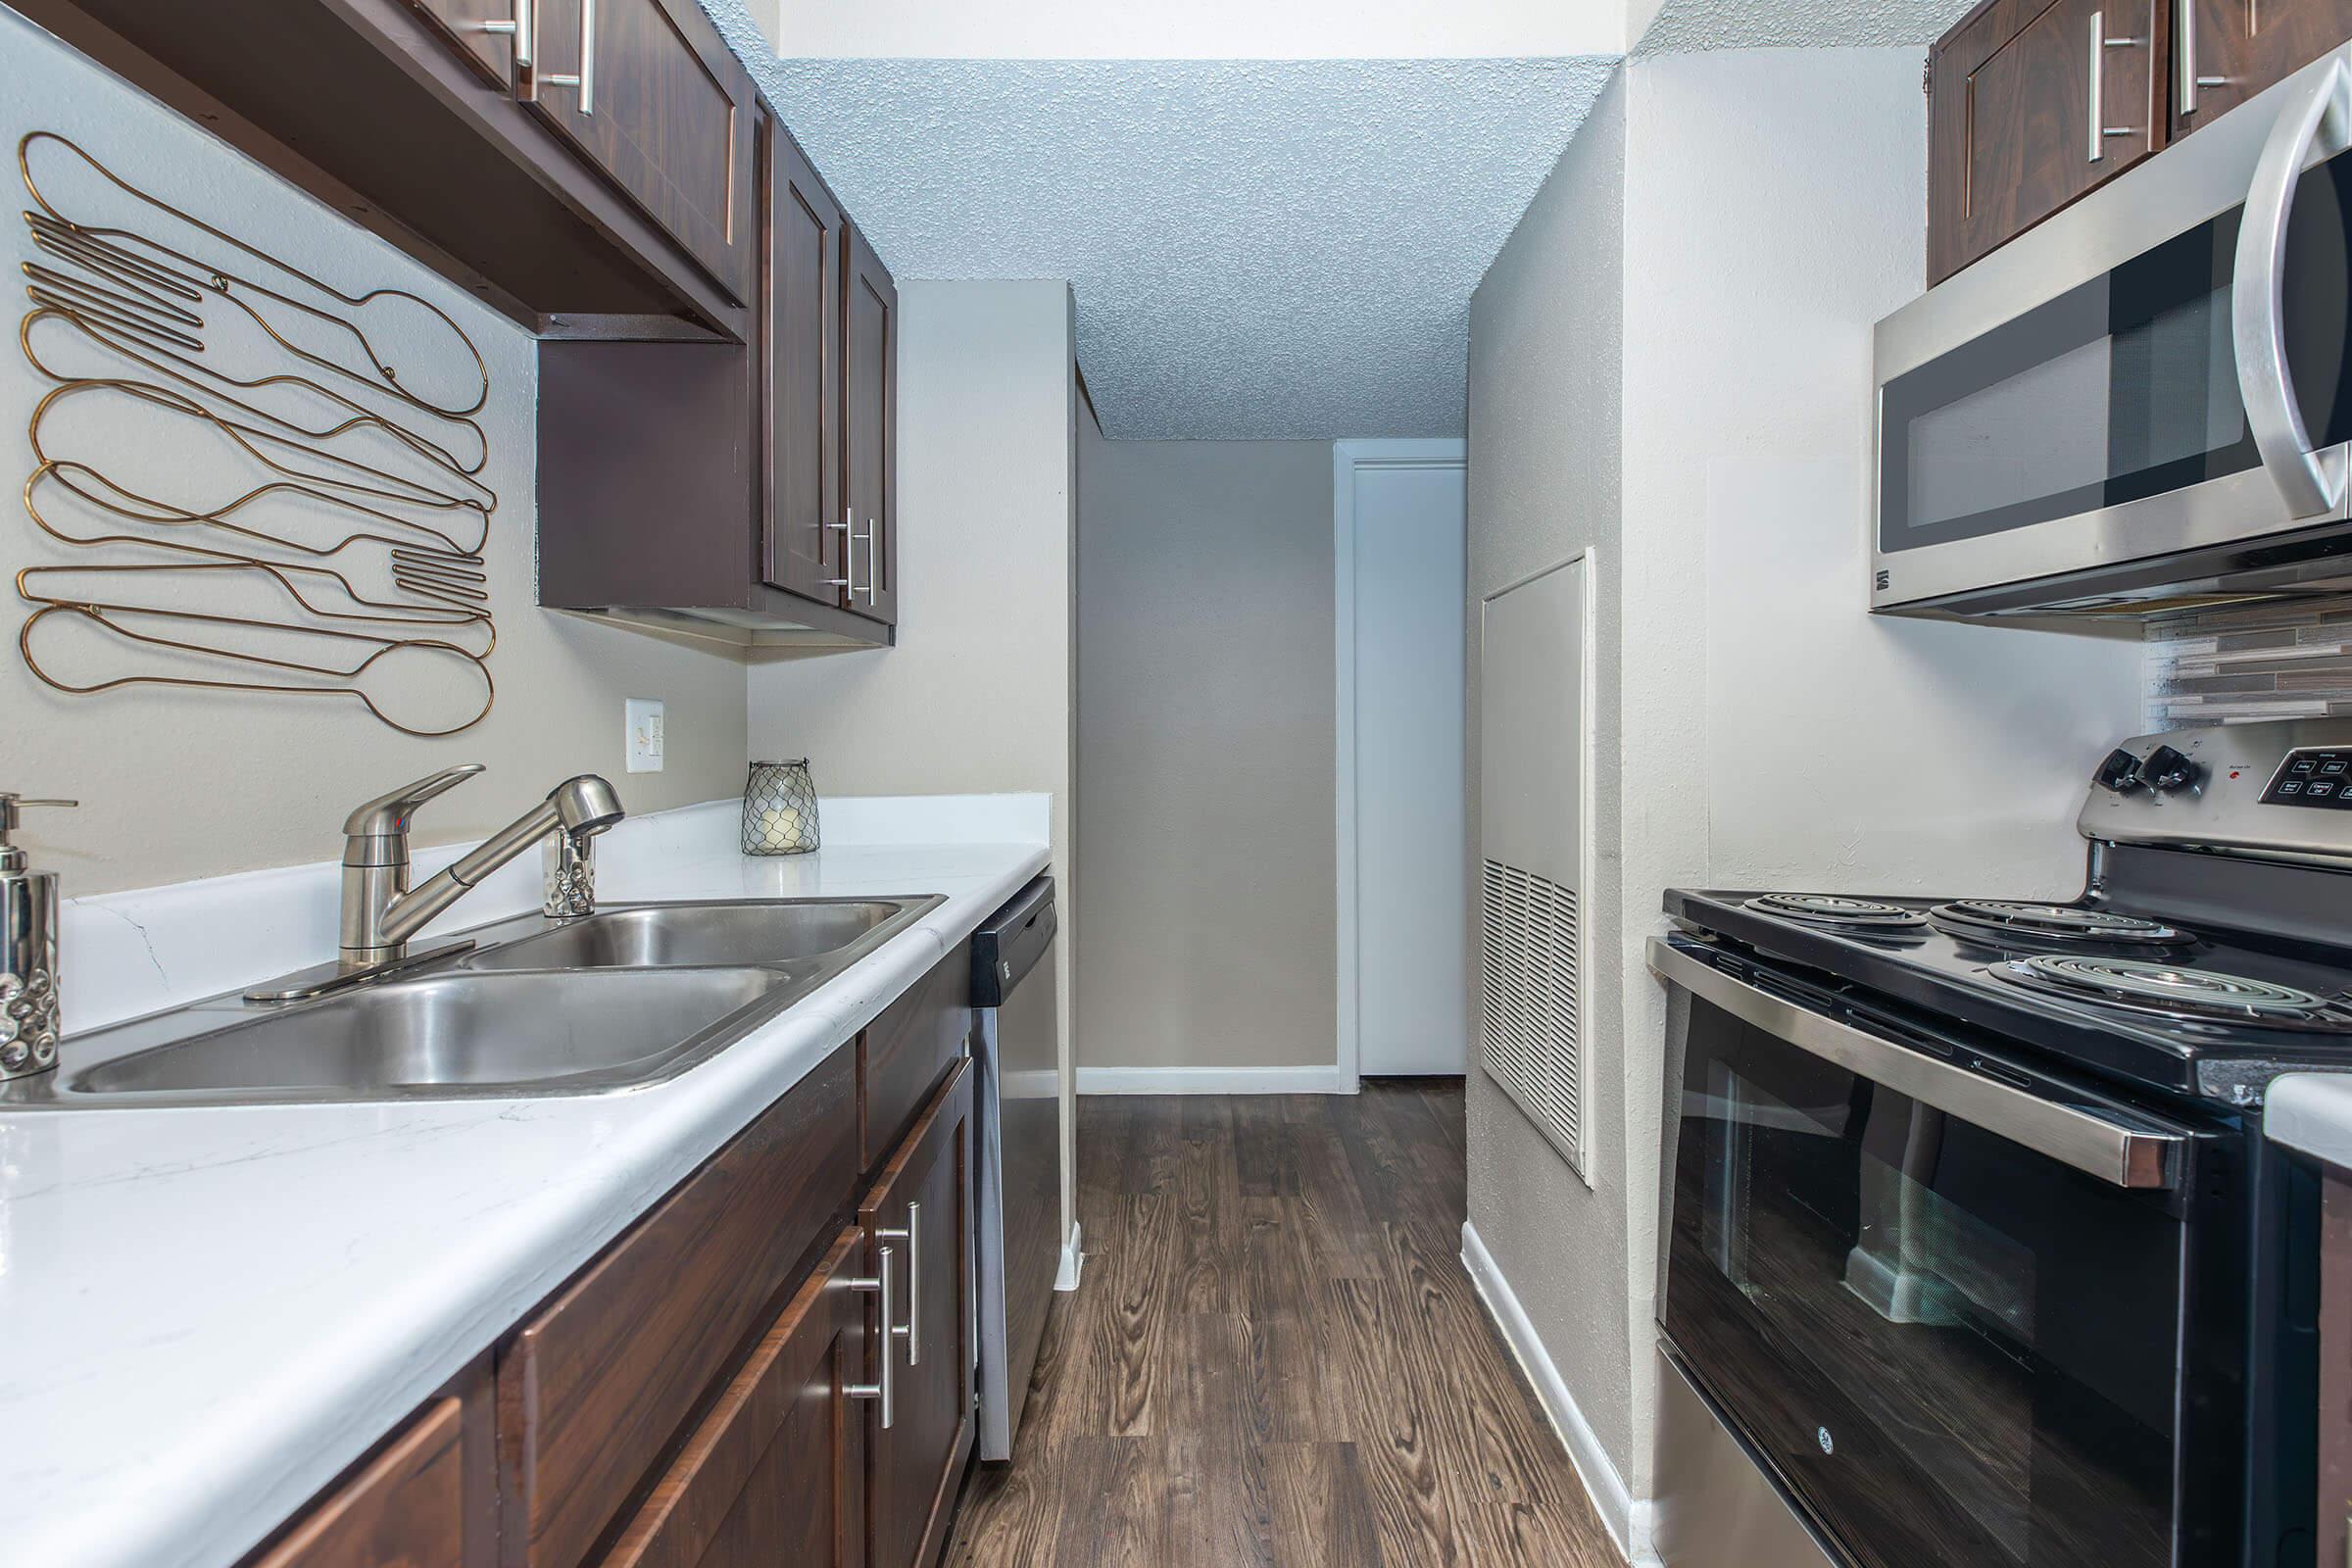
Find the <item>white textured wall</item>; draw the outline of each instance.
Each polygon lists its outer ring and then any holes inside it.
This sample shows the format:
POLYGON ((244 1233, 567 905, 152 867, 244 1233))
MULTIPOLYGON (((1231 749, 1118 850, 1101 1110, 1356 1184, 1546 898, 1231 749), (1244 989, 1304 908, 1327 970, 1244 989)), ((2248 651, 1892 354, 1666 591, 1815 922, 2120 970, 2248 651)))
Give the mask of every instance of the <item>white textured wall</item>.
POLYGON ((1102 5, 1097 0, 870 0, 855 6, 832 0, 753 0, 762 30, 784 55, 1005 58, 1343 58, 1429 56, 1557 55, 1623 52, 1625 18, 1622 0, 1459 0, 1442 7, 1423 0, 1300 0, 1273 7, 1249 0, 1199 0, 1177 5, 1102 5))
POLYGON ((1079 625, 1084 893, 1090 920, 1080 1031, 1082 1067, 1331 1066, 1336 1060, 1334 850, 1333 449, 1325 442, 1104 442, 1081 446, 1079 625))
POLYGON ((1070 1049, 1081 924, 1074 849, 1076 404, 1069 288, 1059 281, 902 281, 899 357, 899 643, 891 649, 756 654, 748 684, 751 752, 761 759, 807 758, 822 794, 911 795, 1032 791, 1053 795, 1054 858, 1063 937, 1058 978, 1065 1062, 1070 1049))
MULTIPOLYGON (((1602 809, 1621 802, 1593 902, 1594 1191, 1588 1195, 1490 1088, 1473 1094, 1472 1213, 1521 1294, 1592 1427, 1637 1498, 1649 1486, 1650 1368, 1665 1073, 1665 996, 1641 957, 1668 885, 1800 887, 1837 891, 2071 892, 2081 884, 2082 848, 2069 827, 2089 762, 2139 718, 2139 648, 2130 641, 1869 617, 1866 611, 1873 322, 1923 287, 1924 140, 1917 48, 1741 51, 1638 57, 1624 69, 1618 571, 1603 571, 1602 809)), ((1471 372, 1473 591, 1493 587, 1579 531, 1608 544, 1610 524, 1566 520, 1609 506, 1600 437, 1579 435, 1537 454, 1502 496, 1479 485, 1483 426, 1585 432, 1609 417, 1605 351, 1579 358, 1567 327, 1608 321, 1604 266, 1580 226, 1550 216, 1548 189, 1483 285, 1474 311, 1471 372), (1512 372, 1518 339, 1559 337, 1549 384, 1512 372)), ((1601 211, 1608 174, 1587 133, 1562 161, 1601 211)))
MULTIPOLYGON (((426 845, 477 837, 516 815, 564 775, 592 769, 610 775, 629 808, 647 811, 739 792, 744 759, 743 665, 725 655, 534 608, 536 347, 521 330, 2 9, 0 13, 0 134, 10 148, 35 127, 69 134, 129 178, 349 289, 399 285, 426 296, 464 324, 488 363, 493 393, 483 416, 494 454, 485 477, 502 498, 489 534, 488 568, 498 627, 496 705, 482 724, 452 738, 420 741, 385 728, 350 700, 208 693, 139 686, 93 697, 66 697, 34 682, 10 646, 0 661, 0 716, 12 753, 0 789, 81 799, 82 809, 32 816, 24 836, 41 866, 61 872, 74 895, 328 858, 340 851, 339 823, 357 801, 453 762, 483 760, 491 770, 418 813, 417 836, 426 845), (660 774, 623 775, 623 697, 665 699, 667 768, 660 774)), ((48 387, 11 342, 0 354, 0 419, 12 491, 33 467, 25 423, 48 387)), ((257 468, 213 444, 168 481, 221 500, 256 482, 257 468)), ((88 557, 38 533, 20 508, 1 524, 13 565, 88 557)), ((145 420, 133 431, 75 419, 81 451, 130 464, 158 425, 145 420)), ((104 665, 86 659, 71 674, 188 669, 188 661, 114 654, 104 665)), ((208 579, 185 602, 268 612, 269 599, 208 579)), ((34 256, 17 209, 27 204, 12 171, 5 244, 12 262, 34 256)), ((421 351, 393 333, 386 358, 415 361, 421 351)), ((88 514, 59 519, 88 533, 88 514)))
POLYGON ((1469 370, 1467 749, 1470 868, 1479 865, 1480 604, 1486 596, 1586 549, 1595 550, 1597 770, 1590 803, 1599 854, 1584 898, 1588 915, 1586 1040, 1591 1051, 1591 1189, 1575 1176, 1533 1124, 1474 1061, 1467 1082, 1469 1214, 1609 1453, 1630 1454, 1632 1395, 1627 1355, 1626 1149, 1619 960, 1607 925, 1624 882, 1617 846, 1624 771, 1618 766, 1623 659, 1632 643, 1624 623, 1620 488, 1627 92, 1622 74, 1607 88, 1473 297, 1469 370))

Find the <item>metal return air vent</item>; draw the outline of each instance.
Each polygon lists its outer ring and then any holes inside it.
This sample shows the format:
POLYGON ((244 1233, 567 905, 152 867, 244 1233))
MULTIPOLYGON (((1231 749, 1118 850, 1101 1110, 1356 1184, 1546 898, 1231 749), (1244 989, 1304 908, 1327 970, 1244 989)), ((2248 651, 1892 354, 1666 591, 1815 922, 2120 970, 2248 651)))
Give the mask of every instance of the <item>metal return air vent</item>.
POLYGON ((1581 1045, 1578 1026, 1578 905, 1575 891, 1546 877, 1488 858, 1483 861, 1481 979, 1484 1002, 1480 1037, 1484 1066, 1580 1175, 1585 1174, 1581 1045))

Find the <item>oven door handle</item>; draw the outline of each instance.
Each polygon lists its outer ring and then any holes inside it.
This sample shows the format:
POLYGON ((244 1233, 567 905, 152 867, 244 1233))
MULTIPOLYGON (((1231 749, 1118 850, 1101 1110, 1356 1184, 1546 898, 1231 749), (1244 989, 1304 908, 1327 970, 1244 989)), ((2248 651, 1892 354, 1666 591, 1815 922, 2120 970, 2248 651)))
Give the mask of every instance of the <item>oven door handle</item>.
POLYGON ((2341 56, 2291 88, 2260 157, 2243 211, 2234 264, 2231 311, 2236 375, 2248 425, 2265 468, 2282 496, 2291 519, 2325 517, 2342 509, 2346 490, 2345 458, 2341 451, 2315 452, 2292 381, 2283 312, 2285 251, 2298 182, 2309 164, 2352 146, 2352 73, 2341 56))
POLYGON ((2168 1189, 2178 1185, 2186 1136, 2135 1128, 2041 1098, 1805 1008, 1733 977, 1654 936, 1647 943, 1648 966, 1659 978, 1795 1048, 1884 1087, 2116 1186, 2129 1189, 2168 1189))

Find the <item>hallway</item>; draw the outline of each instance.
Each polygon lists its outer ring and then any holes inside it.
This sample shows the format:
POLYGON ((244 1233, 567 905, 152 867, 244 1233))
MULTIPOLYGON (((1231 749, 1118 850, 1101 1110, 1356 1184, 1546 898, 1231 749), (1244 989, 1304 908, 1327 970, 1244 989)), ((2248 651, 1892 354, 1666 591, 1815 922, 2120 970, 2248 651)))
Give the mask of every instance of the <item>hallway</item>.
POLYGON ((1055 1299, 1013 1464, 976 1472, 948 1561, 956 1567, 1350 1568, 1462 1564, 1610 1568, 1620 1560, 1458 1260, 1464 1200, 1463 1098, 1458 1082, 1388 1080, 1353 1098, 1084 1098, 1079 1111, 1079 1211, 1089 1257, 1081 1290, 1055 1299))

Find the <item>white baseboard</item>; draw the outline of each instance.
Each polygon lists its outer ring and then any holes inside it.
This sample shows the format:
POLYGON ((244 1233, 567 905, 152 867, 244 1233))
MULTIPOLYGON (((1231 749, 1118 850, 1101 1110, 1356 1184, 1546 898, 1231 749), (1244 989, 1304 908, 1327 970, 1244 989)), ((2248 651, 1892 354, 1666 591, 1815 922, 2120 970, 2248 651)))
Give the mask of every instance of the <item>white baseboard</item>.
POLYGON ((1333 1095, 1356 1093, 1356 1082, 1335 1065, 1266 1067, 1078 1067, 1074 1086, 1078 1095, 1333 1095))
POLYGON ((1654 1568, 1659 1563, 1651 1548, 1650 1503, 1634 1498, 1574 1398, 1507 1281, 1471 1224, 1464 1222, 1462 1259, 1479 1296, 1528 1378, 1618 1550, 1634 1568, 1654 1568))
POLYGON ((1080 1287, 1084 1256, 1081 1248, 1081 1227, 1073 1223, 1066 1242, 1062 1249, 1054 1289, 1058 1293, 1074 1292, 1080 1287))

